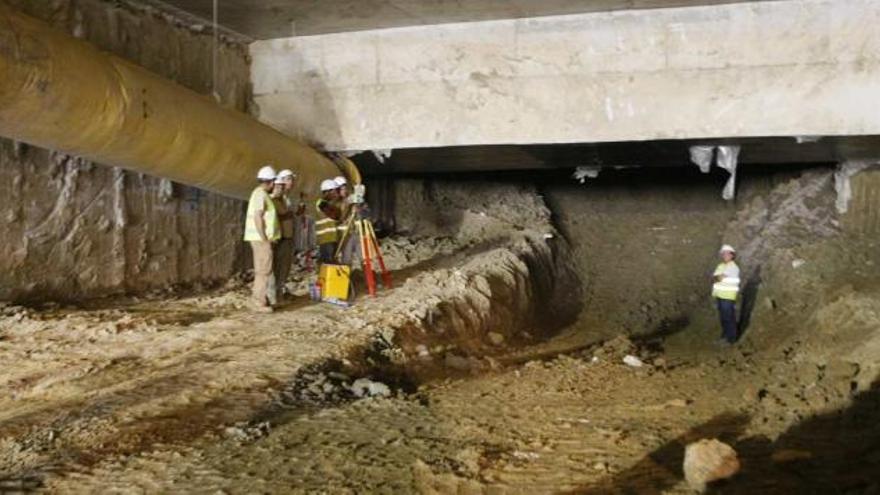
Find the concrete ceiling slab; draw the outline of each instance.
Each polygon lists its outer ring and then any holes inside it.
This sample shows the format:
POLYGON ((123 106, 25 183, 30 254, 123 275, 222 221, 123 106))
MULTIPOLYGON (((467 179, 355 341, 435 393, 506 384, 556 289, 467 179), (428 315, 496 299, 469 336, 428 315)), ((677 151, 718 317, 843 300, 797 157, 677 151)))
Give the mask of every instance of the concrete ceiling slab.
MULTIPOLYGON (((631 9, 646 9, 766 1, 770 0, 492 0, 219 0, 219 23, 225 27, 254 39, 268 39, 405 26, 518 18, 631 9)), ((151 3, 164 3, 206 20, 212 18, 213 0, 151 0, 151 3)))

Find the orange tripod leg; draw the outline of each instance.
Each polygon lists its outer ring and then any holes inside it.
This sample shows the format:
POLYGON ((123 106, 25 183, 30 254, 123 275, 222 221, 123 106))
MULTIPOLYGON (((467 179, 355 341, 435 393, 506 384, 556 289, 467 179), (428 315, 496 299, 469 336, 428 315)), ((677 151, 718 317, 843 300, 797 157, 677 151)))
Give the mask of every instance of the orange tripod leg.
POLYGON ((372 262, 370 256, 370 249, 366 235, 365 229, 362 221, 357 221, 360 244, 361 245, 364 273, 368 291, 369 294, 374 297, 376 296, 376 286, 375 275, 373 271, 372 262))
POLYGON ((366 225, 369 232, 369 238, 375 250, 377 260, 380 268, 383 286, 386 288, 393 288, 391 273, 387 270, 376 235, 371 222, 367 221, 366 225))

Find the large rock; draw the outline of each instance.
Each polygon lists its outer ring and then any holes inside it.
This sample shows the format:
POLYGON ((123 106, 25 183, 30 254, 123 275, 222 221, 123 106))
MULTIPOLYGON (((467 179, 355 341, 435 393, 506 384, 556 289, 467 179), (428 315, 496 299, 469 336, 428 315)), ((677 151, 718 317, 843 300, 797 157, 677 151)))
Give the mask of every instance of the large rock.
POLYGON ((391 391, 389 387, 383 383, 370 380, 366 378, 361 378, 354 381, 354 383, 349 387, 353 394, 360 398, 369 397, 387 397, 391 395, 391 391))
POLYGON ((704 439, 697 442, 689 444, 686 448, 683 468, 686 480, 691 487, 702 492, 708 483, 728 478, 739 472, 740 464, 736 451, 728 445, 715 439, 704 439))

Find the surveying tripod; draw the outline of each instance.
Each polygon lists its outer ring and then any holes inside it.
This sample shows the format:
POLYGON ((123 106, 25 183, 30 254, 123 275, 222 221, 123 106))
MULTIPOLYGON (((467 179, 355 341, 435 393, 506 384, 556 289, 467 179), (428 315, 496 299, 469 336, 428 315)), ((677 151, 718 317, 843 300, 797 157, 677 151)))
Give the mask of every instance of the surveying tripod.
POLYGON ((346 245, 356 228, 357 233, 365 280, 368 292, 371 296, 376 297, 376 283, 373 260, 377 261, 380 271, 382 283, 385 288, 392 288, 391 274, 386 267, 376 235, 371 221, 363 216, 359 208, 360 204, 352 204, 352 210, 344 224, 345 228, 334 255, 335 260, 340 260, 346 245))

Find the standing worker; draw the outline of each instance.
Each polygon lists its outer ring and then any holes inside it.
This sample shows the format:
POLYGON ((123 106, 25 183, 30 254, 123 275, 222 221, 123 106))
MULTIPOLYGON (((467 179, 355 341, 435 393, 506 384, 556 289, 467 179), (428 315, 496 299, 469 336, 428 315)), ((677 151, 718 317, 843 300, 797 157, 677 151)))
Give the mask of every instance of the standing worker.
POLYGON ((713 284, 712 295, 715 299, 719 313, 722 331, 721 343, 734 344, 737 338, 736 302, 738 297, 740 281, 740 269, 735 261, 736 255, 735 249, 729 245, 723 245, 719 253, 722 260, 713 273, 713 284))
POLYGON ((268 297, 271 305, 275 305, 282 300, 284 287, 291 269, 294 252, 294 230, 295 214, 293 205, 289 195, 293 189, 296 176, 291 170, 286 169, 279 172, 274 182, 274 187, 272 198, 281 227, 281 239, 273 245, 273 275, 270 279, 268 297))
POLYGON ((321 182, 321 197, 316 204, 316 215, 315 228, 316 238, 319 248, 319 263, 333 263, 339 235, 338 226, 341 219, 341 211, 338 204, 338 186, 334 180, 328 179, 321 182))
POLYGON ((348 182, 346 178, 342 176, 338 176, 333 179, 337 186, 337 193, 341 202, 345 202, 345 200, 349 197, 350 193, 348 186, 348 182))
POLYGON ((299 200, 295 212, 294 247, 294 252, 303 254, 303 260, 307 269, 312 270, 312 252, 317 244, 315 232, 315 220, 313 215, 309 214, 306 205, 305 193, 301 191, 299 200))
POLYGON ((244 240, 250 243, 253 252, 254 272, 254 279, 252 291, 254 310, 260 312, 272 312, 272 307, 268 298, 269 282, 272 274, 273 262, 272 244, 281 238, 279 221, 274 204, 270 196, 276 176, 274 168, 267 165, 259 170, 257 176, 259 183, 250 196, 246 215, 244 240))
POLYGON ((341 263, 349 265, 353 264, 355 252, 359 245, 359 240, 356 232, 353 232, 351 236, 345 237, 349 226, 348 220, 353 210, 359 207, 351 203, 350 198, 351 192, 349 188, 347 179, 342 176, 338 176, 333 179, 337 186, 338 207, 340 211, 339 240, 346 239, 344 244, 341 248, 341 263))
POLYGON ((337 187, 336 192, 336 203, 340 212, 339 235, 340 239, 344 236, 347 229, 347 223, 351 209, 351 204, 349 201, 350 192, 348 188, 348 181, 342 176, 338 176, 333 179, 337 187))

